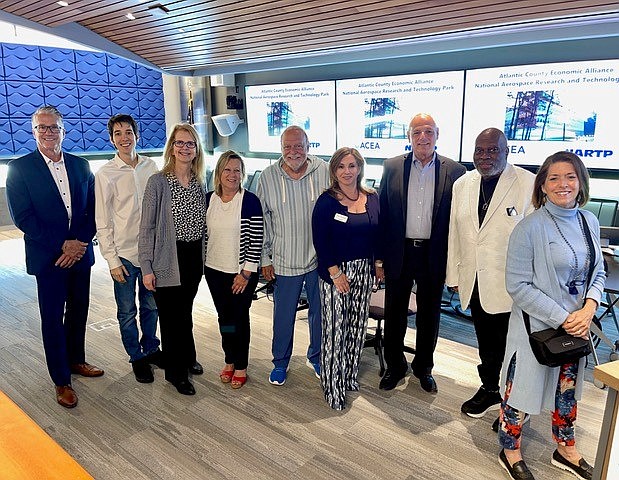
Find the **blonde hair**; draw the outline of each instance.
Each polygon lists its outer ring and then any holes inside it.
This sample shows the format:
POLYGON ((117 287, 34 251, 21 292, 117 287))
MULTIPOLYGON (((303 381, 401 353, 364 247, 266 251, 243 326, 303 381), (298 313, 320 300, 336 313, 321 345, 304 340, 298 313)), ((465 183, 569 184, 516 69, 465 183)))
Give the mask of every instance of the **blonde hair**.
POLYGON ((205 181, 204 168, 205 166, 204 153, 198 133, 192 125, 185 123, 175 124, 168 137, 164 150, 164 164, 162 169, 162 173, 174 173, 175 169, 174 143, 177 132, 184 131, 190 134, 196 144, 196 158, 192 161, 191 170, 197 181, 202 185, 205 181))
POLYGON ((221 196, 222 192, 221 182, 220 177, 229 160, 233 159, 237 159, 240 161, 241 171, 241 179, 239 188, 239 192, 241 190, 243 183, 245 179, 245 165, 243 160, 241 156, 234 151, 229 150, 223 153, 222 153, 217 162, 215 169, 213 173, 213 182, 214 190, 216 195, 221 196))

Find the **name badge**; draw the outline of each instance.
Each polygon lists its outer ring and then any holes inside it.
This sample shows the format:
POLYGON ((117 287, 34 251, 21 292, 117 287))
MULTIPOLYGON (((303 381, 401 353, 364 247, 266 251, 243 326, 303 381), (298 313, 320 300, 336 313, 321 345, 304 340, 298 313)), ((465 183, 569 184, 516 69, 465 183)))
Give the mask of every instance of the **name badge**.
POLYGON ((348 217, 342 214, 338 213, 336 213, 334 217, 334 219, 343 223, 346 223, 348 219, 348 217))

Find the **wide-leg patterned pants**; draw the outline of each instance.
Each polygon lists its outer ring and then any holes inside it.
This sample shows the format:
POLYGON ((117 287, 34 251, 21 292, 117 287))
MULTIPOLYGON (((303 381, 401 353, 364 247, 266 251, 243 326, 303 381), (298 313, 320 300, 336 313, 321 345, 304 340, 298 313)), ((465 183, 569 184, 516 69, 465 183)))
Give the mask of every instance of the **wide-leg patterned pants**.
POLYGON ((340 268, 347 277, 350 285, 350 293, 340 294, 333 285, 320 279, 320 288, 322 311, 321 374, 321 382, 326 400, 333 409, 342 410, 345 406, 345 395, 347 390, 355 391, 359 389, 357 378, 360 358, 364 342, 369 310, 369 304, 373 282, 369 258, 343 262, 340 268))

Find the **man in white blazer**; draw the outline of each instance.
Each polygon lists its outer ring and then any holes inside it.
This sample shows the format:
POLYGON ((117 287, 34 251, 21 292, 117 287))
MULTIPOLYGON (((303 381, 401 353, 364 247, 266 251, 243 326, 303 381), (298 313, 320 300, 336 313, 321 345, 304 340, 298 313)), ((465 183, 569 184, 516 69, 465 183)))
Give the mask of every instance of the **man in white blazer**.
POLYGON ((530 172, 507 163, 508 149, 506 138, 502 131, 495 128, 489 128, 482 131, 476 139, 473 159, 475 168, 458 179, 454 184, 449 229, 446 284, 458 291, 463 309, 470 308, 478 342, 478 350, 481 362, 478 371, 482 385, 474 396, 461 406, 462 412, 474 418, 481 418, 487 411, 499 408, 501 400, 499 392, 499 378, 505 350, 508 324, 512 302, 505 285, 505 270, 508 241, 514 226, 527 214, 533 210, 531 202, 535 175, 530 172))

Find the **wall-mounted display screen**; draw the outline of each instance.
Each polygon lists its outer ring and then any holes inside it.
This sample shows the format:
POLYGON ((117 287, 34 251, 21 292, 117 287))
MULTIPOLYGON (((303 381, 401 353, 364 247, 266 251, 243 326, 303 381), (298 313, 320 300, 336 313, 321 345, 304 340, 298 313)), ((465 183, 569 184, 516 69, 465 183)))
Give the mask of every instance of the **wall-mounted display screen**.
POLYGON ((355 147, 365 156, 371 158, 387 158, 410 151, 410 145, 407 139, 407 131, 411 118, 418 113, 428 113, 433 117, 439 128, 439 138, 436 145, 439 153, 455 160, 459 160, 464 72, 458 71, 345 80, 337 80, 337 105, 338 147, 355 147))
POLYGON ((310 144, 309 153, 317 155, 332 155, 336 148, 335 103, 335 82, 331 81, 271 85, 247 86, 245 93, 247 116, 247 124, 250 150, 256 152, 281 153, 280 135, 288 127, 294 125, 302 127, 307 133, 310 144))
POLYGON ((504 131, 507 137, 510 150, 509 160, 513 163, 527 165, 541 165, 546 157, 558 151, 566 150, 574 152, 582 158, 588 168, 619 169, 619 136, 617 132, 619 100, 619 60, 609 60, 518 66, 473 70, 467 71, 462 146, 463 152, 462 161, 471 161, 475 138, 484 128, 495 127, 504 131))

